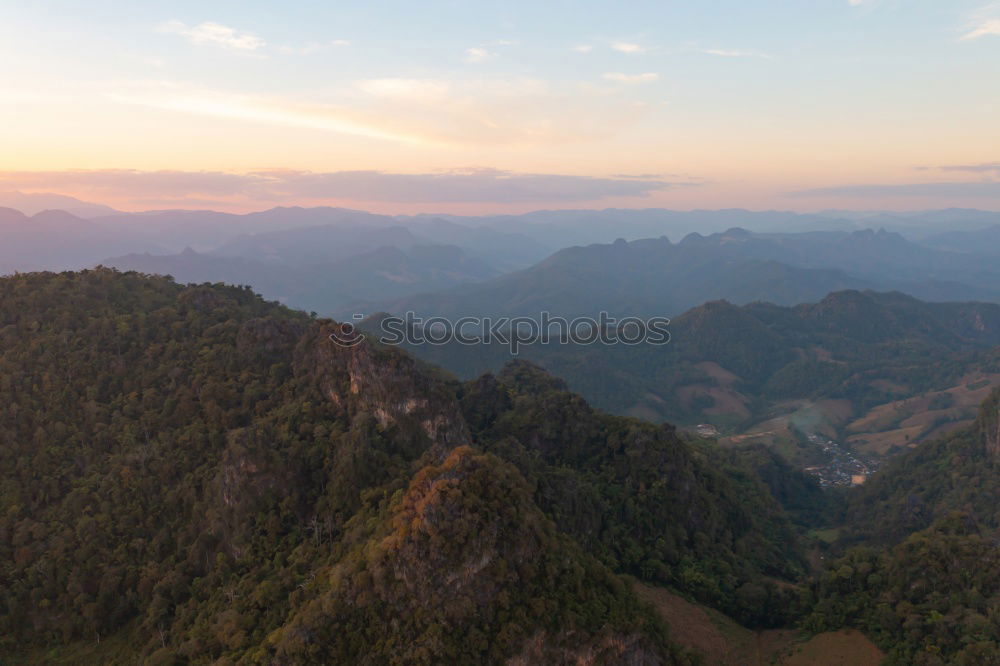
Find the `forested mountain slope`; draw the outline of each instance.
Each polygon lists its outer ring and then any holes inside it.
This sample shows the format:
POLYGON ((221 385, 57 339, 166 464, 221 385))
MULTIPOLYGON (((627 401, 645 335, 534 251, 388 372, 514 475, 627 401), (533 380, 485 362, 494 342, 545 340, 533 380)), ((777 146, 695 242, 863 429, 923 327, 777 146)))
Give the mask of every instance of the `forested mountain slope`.
MULTIPOLYGON (((559 526, 613 568, 653 582, 676 587, 752 626, 777 625, 788 619, 788 601, 780 588, 759 574, 792 581, 805 572, 805 564, 791 521, 750 467, 713 449, 696 449, 681 442, 671 426, 658 426, 596 412, 561 382, 528 362, 512 362, 496 377, 489 374, 464 386, 461 403, 478 445, 514 463, 535 486, 536 502, 559 526)), ((797 479, 802 476, 789 468, 780 476, 797 479)))
POLYGON ((855 548, 832 563, 813 586, 814 606, 803 625, 810 631, 821 631, 849 626, 861 629, 888 653, 887 664, 936 666, 944 664, 975 666, 1000 663, 1000 553, 995 534, 981 532, 973 516, 966 514, 955 514, 936 522, 928 529, 915 533, 896 545, 880 550, 864 547, 855 548))
POLYGON ((670 428, 601 415, 536 368, 523 366, 461 386, 399 352, 365 343, 348 349, 329 340, 333 325, 263 301, 246 288, 178 285, 166 279, 98 270, 79 273, 26 274, 0 280, 0 651, 15 661, 42 646, 72 663, 81 645, 94 654, 124 635, 129 650, 151 663, 197 662, 284 663, 348 660, 362 663, 520 660, 524 663, 680 663, 688 659, 668 638, 667 630, 615 574, 630 573, 675 587, 757 624, 784 621, 788 605, 768 576, 795 577, 802 565, 791 522, 748 466, 718 460, 678 439, 670 428))
MULTIPOLYGON (((695 659, 620 573, 668 588, 756 627, 800 625, 814 632, 853 626, 866 632, 897 663, 987 663, 996 658, 998 391, 985 403, 975 427, 919 447, 848 495, 842 545, 860 544, 810 579, 801 544, 802 530, 832 520, 830 495, 760 445, 724 450, 683 440, 673 428, 600 413, 539 367, 522 361, 462 384, 396 350, 366 342, 346 348, 329 339, 336 325, 265 302, 246 288, 178 285, 163 278, 99 270, 79 273, 26 274, 0 280, 0 656, 15 663, 399 663, 689 663, 695 659)), ((899 332, 888 324, 869 330, 872 341, 899 332)), ((906 326, 922 329, 934 323, 904 317, 906 326)))
POLYGON ((812 609, 803 624, 814 632, 851 625, 862 630, 886 651, 892 664, 1000 664, 1000 467, 1000 390, 996 390, 983 404, 978 418, 973 426, 917 448, 891 462, 868 483, 849 494, 842 543, 858 545, 830 564, 813 585, 812 609))

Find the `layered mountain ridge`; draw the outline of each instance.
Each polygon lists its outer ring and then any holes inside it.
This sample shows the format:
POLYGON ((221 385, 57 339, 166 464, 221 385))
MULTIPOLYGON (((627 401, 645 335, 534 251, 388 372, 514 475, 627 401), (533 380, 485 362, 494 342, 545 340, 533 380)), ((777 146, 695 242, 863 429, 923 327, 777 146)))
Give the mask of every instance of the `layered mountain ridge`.
POLYGON ((829 293, 848 289, 897 290, 928 301, 977 300, 996 302, 1000 296, 1000 271, 989 257, 931 249, 908 241, 897 233, 870 230, 784 234, 763 234, 736 228, 706 236, 694 232, 675 244, 666 237, 566 248, 530 268, 479 283, 440 292, 373 304, 371 310, 400 314, 411 310, 423 316, 503 315, 508 316, 536 316, 543 311, 571 318, 605 311, 615 316, 676 316, 707 301, 725 299, 741 305, 761 300, 784 306, 817 301, 829 293))

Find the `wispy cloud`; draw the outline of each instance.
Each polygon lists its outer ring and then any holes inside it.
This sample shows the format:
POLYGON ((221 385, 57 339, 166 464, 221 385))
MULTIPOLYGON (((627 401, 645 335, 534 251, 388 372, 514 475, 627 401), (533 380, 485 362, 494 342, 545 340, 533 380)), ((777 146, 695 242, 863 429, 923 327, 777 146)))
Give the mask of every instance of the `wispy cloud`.
POLYGON ((960 38, 964 41, 977 39, 981 37, 992 35, 993 36, 1000 36, 1000 17, 993 19, 988 19, 984 20, 974 27, 960 38))
POLYGON ((476 64, 485 62, 492 58, 496 57, 496 53, 492 52, 485 48, 479 47, 473 47, 465 50, 465 56, 464 58, 466 62, 476 64))
POLYGON ((589 44, 580 44, 572 47, 572 50, 581 53, 587 53, 592 52, 593 46, 589 44))
POLYGON ((149 171, 115 169, 111 170, 24 171, 0 171, 0 186, 28 190, 43 189, 82 192, 97 198, 168 201, 172 199, 186 201, 235 197, 249 200, 274 202, 340 200, 401 203, 546 203, 594 201, 610 197, 645 197, 656 191, 694 184, 687 182, 672 183, 656 178, 610 178, 557 174, 522 173, 492 169, 463 169, 431 173, 405 174, 376 171, 352 171, 320 172, 276 169, 244 173, 213 171, 149 171))
POLYGON ((233 28, 213 22, 204 22, 194 26, 189 26, 177 20, 172 20, 157 26, 160 32, 180 35, 186 38, 193 44, 208 44, 239 51, 254 51, 262 48, 267 45, 264 40, 252 33, 239 31, 233 28))
POLYGON ((86 191, 97 197, 132 198, 206 196, 215 197, 237 195, 253 195, 256 190, 266 179, 260 176, 216 171, 183 171, 163 170, 145 171, 130 169, 100 169, 92 170, 80 169, 55 171, 0 171, 0 182, 1 186, 25 190, 54 190, 86 191))
POLYGON ((974 11, 967 19, 963 34, 958 38, 962 41, 971 41, 987 36, 1000 36, 1000 2, 991 2, 974 11))
POLYGON ((1000 18, 984 20, 974 27, 968 32, 961 36, 961 40, 965 41, 974 40, 986 36, 1000 36, 1000 18))
POLYGON ((659 79, 659 74, 650 72, 634 74, 630 74, 619 72, 609 72, 602 75, 605 80, 628 84, 632 84, 653 82, 659 79))
POLYGON ((588 177, 571 175, 520 173, 491 169, 475 169, 426 174, 394 174, 375 171, 350 171, 329 173, 295 172, 286 175, 278 186, 288 197, 323 198, 341 198, 365 201, 408 203, 459 202, 498 202, 509 203, 586 201, 614 197, 641 197, 673 185, 659 180, 642 180, 588 177))
POLYGON ((625 42, 615 42, 611 44, 611 48, 616 51, 623 53, 632 54, 641 53, 645 51, 645 47, 635 43, 625 42))
POLYGON ((573 85, 562 86, 541 80, 521 77, 496 77, 433 79, 391 77, 356 81, 338 88, 337 97, 320 102, 307 97, 269 96, 206 89, 173 82, 147 81, 115 84, 113 88, 97 89, 93 92, 119 104, 135 105, 206 117, 332 132, 379 140, 442 146, 552 146, 607 138, 648 112, 640 108, 623 110, 620 103, 594 101, 593 95, 573 85), (585 110, 568 116, 560 110, 568 105, 585 110))
POLYGON ((499 53, 491 49, 510 47, 518 46, 518 41, 510 39, 498 39, 473 47, 466 49, 464 53, 464 61, 476 64, 485 62, 499 56, 499 53))
POLYGON ((166 83, 153 83, 120 88, 108 94, 108 98, 118 102, 191 114, 322 130, 364 137, 412 143, 427 142, 427 138, 417 133, 409 132, 389 124, 381 124, 365 118, 363 114, 344 107, 333 105, 294 103, 287 100, 249 95, 222 93, 166 83))
POLYGON ((949 165, 933 167, 918 167, 918 170, 928 170, 933 169, 945 171, 990 174, 994 173, 1000 175, 1000 162, 987 163, 964 165, 949 165))

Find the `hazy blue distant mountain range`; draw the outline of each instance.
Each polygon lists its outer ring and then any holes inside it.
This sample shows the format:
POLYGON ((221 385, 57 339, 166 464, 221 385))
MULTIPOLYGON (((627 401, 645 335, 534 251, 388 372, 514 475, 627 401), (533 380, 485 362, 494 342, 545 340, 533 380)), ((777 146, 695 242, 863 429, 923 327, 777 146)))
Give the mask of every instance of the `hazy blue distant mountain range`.
MULTIPOLYGON (((921 213, 852 213, 840 211, 809 215, 776 211, 562 210, 511 216, 388 216, 347 209, 286 207, 242 215, 209 211, 157 211, 125 213, 86 206, 88 218, 50 209, 27 216, 13 209, 0 209, 0 272, 77 269, 103 263, 150 272, 169 272, 181 280, 241 281, 293 306, 328 313, 366 299, 366 310, 409 308, 441 313, 529 312, 545 309, 590 313, 596 308, 627 312, 677 313, 707 300, 722 298, 738 303, 766 300, 781 304, 812 301, 838 289, 899 290, 929 300, 996 300, 1000 282, 993 260, 981 255, 990 251, 998 214, 971 210, 928 211, 921 213), (441 251, 441 264, 412 252, 417 247, 448 246, 458 251, 441 251), (347 275, 334 265, 356 257, 347 275), (863 227, 877 221, 887 228, 876 232, 863 227), (369 254, 384 248, 396 248, 396 253, 369 254), (634 242, 611 244, 617 237, 634 242)), ((32 194, 34 203, 74 201, 32 194)))
POLYGON ((531 268, 472 285, 370 305, 370 311, 415 312, 424 315, 461 316, 465 314, 534 315, 547 311, 568 317, 594 315, 603 310, 616 315, 672 316, 706 301, 724 299, 740 304, 761 300, 786 305, 819 300, 829 292, 847 288, 857 289, 896 290, 930 301, 1000 300, 1000 266, 991 258, 939 250, 912 243, 900 235, 884 231, 820 232, 789 234, 757 234, 739 228, 707 236, 692 233, 677 244, 665 238, 566 248, 531 268))
POLYGON ((970 231, 953 231, 936 234, 922 240, 923 244, 940 249, 953 251, 995 256, 1000 256, 1000 224, 991 227, 970 231))
POLYGON ((267 297, 307 311, 331 312, 360 300, 395 298, 421 290, 445 288, 466 282, 478 281, 497 275, 496 271, 484 263, 470 258, 459 247, 440 245, 419 245, 409 242, 403 247, 384 245, 354 248, 357 253, 331 256, 330 260, 319 256, 305 260, 287 261, 273 254, 258 258, 197 253, 189 248, 179 254, 169 255, 130 254, 104 260, 105 266, 151 274, 171 275, 181 283, 223 282, 228 284, 251 285, 267 297))
POLYGON ((0 207, 15 209, 29 216, 47 210, 62 210, 78 217, 89 218, 114 214, 120 212, 108 206, 83 201, 66 195, 47 193, 25 193, 17 191, 0 192, 0 207))

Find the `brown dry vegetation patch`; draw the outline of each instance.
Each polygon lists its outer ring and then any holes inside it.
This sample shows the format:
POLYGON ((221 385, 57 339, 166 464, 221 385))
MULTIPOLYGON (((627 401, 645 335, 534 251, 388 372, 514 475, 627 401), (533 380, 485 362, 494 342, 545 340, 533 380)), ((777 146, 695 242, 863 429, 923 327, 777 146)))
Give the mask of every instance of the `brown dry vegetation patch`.
POLYGON ((717 363, 708 361, 698 363, 694 366, 723 386, 731 386, 741 379, 735 374, 725 369, 717 363))
POLYGON ((932 430, 924 435, 923 439, 928 440, 932 440, 946 435, 954 431, 971 425, 974 421, 974 419, 946 423, 932 430))
POLYGON ((797 643, 779 649, 780 654, 777 662, 783 666, 878 666, 886 656, 864 634, 855 630, 841 630, 834 632, 827 632, 814 636, 803 643, 797 643))
POLYGON ((916 403, 919 399, 908 399, 881 404, 873 408, 847 426, 847 432, 864 433, 878 432, 890 427, 899 420, 901 412, 914 413, 918 408, 910 403, 916 403))
POLYGON ((951 431, 969 425, 975 417, 981 402, 986 399, 991 389, 1000 382, 1000 375, 975 372, 965 375, 959 384, 943 391, 934 391, 902 400, 897 400, 876 406, 847 426, 847 432, 851 434, 847 441, 858 452, 870 455, 886 456, 895 447, 905 447, 946 434, 951 431), (946 399, 947 407, 934 409, 935 403, 946 399))
POLYGON ((1000 374, 971 373, 963 378, 958 385, 950 388, 876 406, 845 427, 848 433, 852 433, 848 440, 860 452, 872 454, 885 455, 894 447, 903 447, 938 436, 967 425, 975 418, 979 405, 988 395, 992 388, 1000 382, 1000 374), (934 409, 935 403, 943 400, 951 402, 947 407, 934 409))
POLYGON ((763 666, 773 664, 784 666, 878 666, 885 656, 864 634, 854 630, 821 633, 805 640, 797 630, 784 629, 755 632, 740 625, 730 618, 714 610, 686 600, 666 589, 636 583, 635 588, 640 597, 652 604, 668 624, 671 639, 685 647, 703 655, 707 664, 723 666, 763 666))
POLYGON ((721 666, 739 666, 758 663, 755 633, 718 612, 688 601, 665 589, 636 583, 636 591, 643 599, 652 604, 668 624, 671 639, 685 647, 692 649, 704 655, 706 664, 717 664, 721 666))
POLYGON ((676 393, 679 400, 690 410, 695 400, 707 396, 713 401, 713 406, 700 411, 707 415, 733 415, 743 419, 751 416, 746 404, 749 400, 746 396, 725 387, 706 384, 691 384, 678 389, 676 393))
POLYGON ((867 433, 850 436, 847 441, 852 449, 862 454, 884 456, 890 453, 893 447, 904 447, 915 443, 921 438, 924 428, 920 426, 916 426, 908 428, 889 430, 881 432, 867 433))
POLYGON ((962 378, 958 384, 952 387, 901 400, 889 402, 875 407, 866 414, 849 425, 848 429, 857 432, 870 430, 879 423, 885 421, 896 422, 909 416, 929 411, 933 401, 942 396, 949 395, 953 406, 945 411, 951 411, 956 408, 977 408, 989 394, 994 386, 1000 383, 1000 374, 971 373, 962 378))
POLYGON ((751 415, 749 410, 746 405, 748 398, 741 394, 729 389, 716 387, 708 392, 715 402, 714 406, 704 411, 708 414, 715 415, 735 415, 741 418, 747 418, 751 415))
POLYGON ((810 348, 810 350, 818 360, 826 362, 836 362, 831 352, 826 348, 818 346, 814 346, 810 348))

